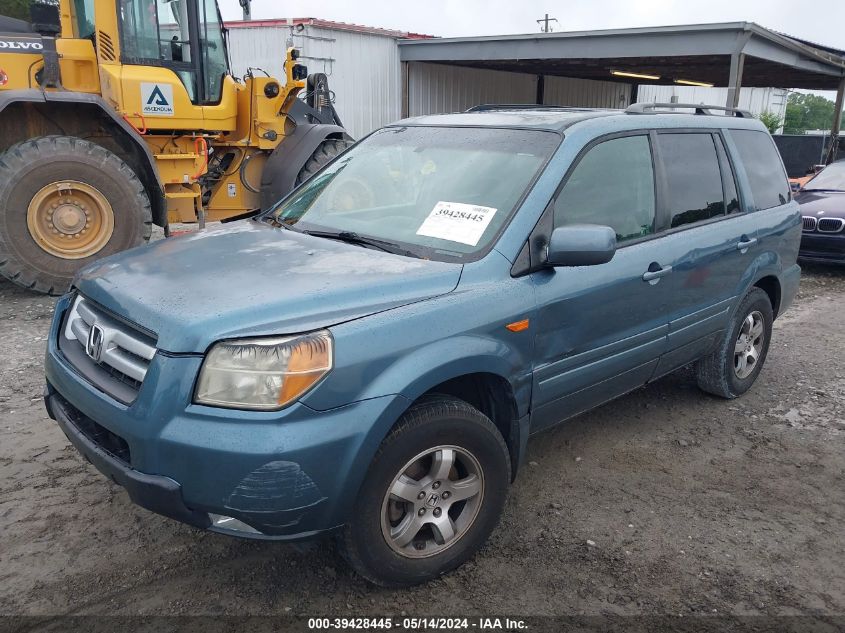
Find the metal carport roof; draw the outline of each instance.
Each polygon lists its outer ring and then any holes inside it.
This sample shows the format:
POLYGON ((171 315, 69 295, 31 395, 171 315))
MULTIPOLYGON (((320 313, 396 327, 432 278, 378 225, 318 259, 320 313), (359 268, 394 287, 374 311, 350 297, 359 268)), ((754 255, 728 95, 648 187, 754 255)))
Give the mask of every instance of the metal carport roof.
MULTIPOLYGON (((541 103, 542 78, 547 75, 639 84, 664 84, 695 82, 728 88, 727 107, 737 107, 741 86, 837 90, 834 118, 831 129, 833 139, 838 139, 845 95, 845 51, 817 44, 767 29, 753 22, 722 23, 657 27, 417 40, 399 40, 400 59, 403 63, 403 112, 407 112, 407 62, 427 62, 538 75, 538 103, 541 103), (612 71, 651 75, 651 80, 615 75, 612 71)), ((830 143, 828 161, 835 156, 837 141, 830 143)))
POLYGON ((400 41, 400 59, 405 62, 416 61, 442 63, 480 68, 631 83, 631 79, 610 75, 612 70, 642 73, 659 76, 658 84, 671 84, 678 79, 692 80, 722 86, 731 86, 731 65, 744 58, 741 85, 752 87, 776 87, 836 90, 845 74, 845 51, 814 44, 772 31, 750 22, 604 30, 400 41))

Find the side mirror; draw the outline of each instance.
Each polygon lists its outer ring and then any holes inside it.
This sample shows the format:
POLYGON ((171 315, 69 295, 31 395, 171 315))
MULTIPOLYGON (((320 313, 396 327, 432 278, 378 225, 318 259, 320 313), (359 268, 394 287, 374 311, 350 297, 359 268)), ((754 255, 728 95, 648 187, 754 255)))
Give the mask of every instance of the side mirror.
POLYGON ((587 224, 558 227, 554 230, 549 242, 546 259, 546 266, 587 266, 608 263, 613 257, 616 250, 616 234, 612 227, 587 224))

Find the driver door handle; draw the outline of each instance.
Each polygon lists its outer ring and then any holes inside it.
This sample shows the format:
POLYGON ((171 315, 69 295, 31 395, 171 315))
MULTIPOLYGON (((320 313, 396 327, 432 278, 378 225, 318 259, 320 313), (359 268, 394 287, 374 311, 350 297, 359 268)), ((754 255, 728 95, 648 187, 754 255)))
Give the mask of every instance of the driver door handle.
POLYGON ((658 280, 672 272, 672 266, 657 267, 657 264, 653 264, 642 276, 643 281, 650 282, 658 280), (657 268, 653 270, 652 268, 657 268))
POLYGON ((736 249, 743 252, 749 248, 757 243, 757 238, 753 238, 749 239, 742 239, 742 240, 736 244, 736 249))

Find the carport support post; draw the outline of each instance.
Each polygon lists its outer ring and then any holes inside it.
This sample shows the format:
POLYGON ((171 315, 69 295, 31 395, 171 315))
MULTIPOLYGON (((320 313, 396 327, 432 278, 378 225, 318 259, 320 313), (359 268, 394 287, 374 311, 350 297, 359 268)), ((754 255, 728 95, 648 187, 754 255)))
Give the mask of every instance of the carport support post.
POLYGON ((742 83, 742 79, 745 56, 741 51, 736 51, 731 55, 729 83, 727 96, 726 107, 731 108, 737 108, 739 104, 740 91, 742 83))
POLYGON ((827 156, 825 163, 830 165, 836 158, 839 141, 839 136, 841 128, 843 104, 843 96, 845 96, 845 77, 843 77, 839 83, 834 110, 834 114, 831 131, 830 143, 827 156))
POLYGON ((401 118, 406 118, 410 116, 409 111, 409 62, 401 62, 401 118))

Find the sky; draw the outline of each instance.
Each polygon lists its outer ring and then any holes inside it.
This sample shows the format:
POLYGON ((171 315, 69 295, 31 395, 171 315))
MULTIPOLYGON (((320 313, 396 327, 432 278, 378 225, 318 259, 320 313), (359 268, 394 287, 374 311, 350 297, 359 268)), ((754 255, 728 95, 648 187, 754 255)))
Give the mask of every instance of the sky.
MULTIPOLYGON (((382 0, 343 1, 338 0, 252 0, 252 18, 311 17, 447 37, 539 32, 537 21, 547 13, 559 21, 551 24, 554 31, 565 31, 742 21, 755 22, 765 27, 828 46, 845 49, 845 0, 815 0, 811 3, 792 0, 598 0, 571 0, 567 2, 548 0, 429 0, 422 1, 382 0)), ((218 0, 225 20, 241 19, 242 14, 238 0, 218 0)), ((816 92, 831 99, 836 95, 832 92, 816 92)))

